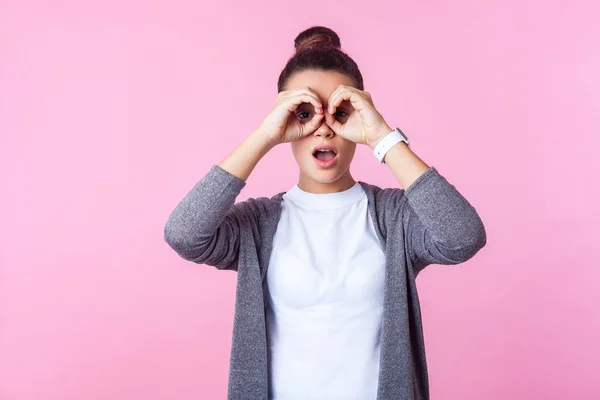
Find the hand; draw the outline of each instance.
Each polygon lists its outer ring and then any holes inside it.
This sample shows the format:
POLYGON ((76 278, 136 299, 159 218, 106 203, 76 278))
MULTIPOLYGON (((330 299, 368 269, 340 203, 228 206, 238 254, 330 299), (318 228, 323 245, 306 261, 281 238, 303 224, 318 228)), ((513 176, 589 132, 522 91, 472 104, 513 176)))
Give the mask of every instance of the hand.
POLYGON ((382 116, 375 108, 370 93, 356 88, 344 85, 340 85, 330 96, 328 103, 330 107, 325 114, 325 120, 328 126, 338 135, 348 140, 361 144, 366 144, 373 148, 383 136, 393 131, 384 120, 382 116), (344 124, 340 123, 334 116, 336 109, 344 100, 348 100, 354 111, 344 124))
POLYGON ((287 91, 278 92, 276 103, 273 110, 266 116, 261 125, 257 130, 265 135, 266 142, 273 146, 278 144, 292 141, 307 136, 312 133, 319 127, 324 116, 322 106, 317 94, 309 87, 304 88, 299 88, 287 91), (309 121, 302 123, 296 114, 296 110, 302 103, 311 103, 316 112, 313 117, 309 121))

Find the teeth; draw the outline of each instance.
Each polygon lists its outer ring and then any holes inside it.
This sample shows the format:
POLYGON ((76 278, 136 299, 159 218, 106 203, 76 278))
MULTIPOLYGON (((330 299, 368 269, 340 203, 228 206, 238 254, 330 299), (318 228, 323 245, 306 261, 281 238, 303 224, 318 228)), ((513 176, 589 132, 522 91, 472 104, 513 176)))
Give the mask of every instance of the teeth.
POLYGON ((320 149, 316 151, 323 152, 330 152, 333 150, 323 150, 320 149))

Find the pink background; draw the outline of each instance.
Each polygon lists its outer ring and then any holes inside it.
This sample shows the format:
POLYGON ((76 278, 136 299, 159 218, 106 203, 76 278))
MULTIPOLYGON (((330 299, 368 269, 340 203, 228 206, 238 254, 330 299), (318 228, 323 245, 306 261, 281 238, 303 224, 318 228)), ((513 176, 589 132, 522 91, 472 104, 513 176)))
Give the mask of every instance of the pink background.
MULTIPOLYGON (((478 210, 488 230, 488 244, 476 257, 459 266, 430 265, 418 278, 424 323, 432 399, 600 399, 599 233, 600 111, 600 7, 596 1, 504 1, 288 2, 52 1, 0 1, 0 161, 1 165, 0 264, 0 400, 142 399, 224 399, 226 394, 236 275, 184 261, 162 241, 166 217, 194 184, 257 127, 275 103, 277 77, 293 50, 293 37, 310 25, 325 24, 340 34, 343 48, 357 61, 378 109, 392 126, 400 126, 410 136, 413 150, 456 186, 478 210)), ((297 182, 297 168, 288 144, 276 148, 259 163, 238 200, 285 191, 297 182)), ((359 146, 352 168, 354 178, 389 187, 398 185, 389 169, 378 165, 368 148, 359 146)))

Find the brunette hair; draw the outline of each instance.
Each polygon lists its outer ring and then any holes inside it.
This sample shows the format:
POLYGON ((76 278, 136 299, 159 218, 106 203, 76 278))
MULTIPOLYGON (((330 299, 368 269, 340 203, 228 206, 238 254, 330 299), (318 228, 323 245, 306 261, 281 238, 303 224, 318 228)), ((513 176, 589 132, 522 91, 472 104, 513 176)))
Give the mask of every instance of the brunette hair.
POLYGON ((351 78, 356 88, 364 91, 363 79, 356 62, 343 51, 341 49, 341 44, 339 36, 332 29, 322 26, 313 26, 301 32, 294 40, 295 53, 287 62, 278 79, 278 93, 285 90, 285 86, 290 77, 294 74, 308 69, 331 71, 335 71, 346 75, 351 78))

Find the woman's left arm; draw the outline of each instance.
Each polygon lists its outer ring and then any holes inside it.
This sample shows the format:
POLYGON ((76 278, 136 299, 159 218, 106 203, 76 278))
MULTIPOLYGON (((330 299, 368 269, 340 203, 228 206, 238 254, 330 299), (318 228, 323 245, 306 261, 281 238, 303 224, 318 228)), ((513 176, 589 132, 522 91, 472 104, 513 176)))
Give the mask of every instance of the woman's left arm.
MULTIPOLYGON (((400 184, 405 190, 410 187, 413 182, 431 167, 427 164, 416 155, 408 146, 405 142, 399 142, 388 150, 384 157, 384 160, 391 170, 400 184)), ((377 145, 386 134, 392 132, 392 128, 388 124, 384 124, 378 139, 374 141, 365 143, 374 150, 377 145)))
MULTIPOLYGON (((487 240, 484 226, 474 207, 433 167, 428 166, 402 141, 391 147, 385 156, 384 160, 404 189, 402 195, 406 197, 407 207, 403 208, 404 212, 398 219, 406 230, 405 238, 410 256, 421 268, 428 264, 456 264, 468 260, 484 246, 487 240)), ((375 107, 370 93, 350 86, 341 85, 330 95, 325 121, 336 134, 354 142, 367 145, 373 149, 392 129, 375 107), (344 124, 334 118, 335 110, 343 101, 347 101, 355 110, 344 124)))
MULTIPOLYGON (((407 215, 400 222, 407 221, 408 247, 412 260, 423 266, 429 264, 456 264, 466 261, 472 257, 485 245, 487 240, 485 228, 476 210, 456 188, 451 184, 433 167, 427 165, 402 141, 391 147, 385 157, 385 161, 404 190, 404 195, 408 204, 407 215)), ((388 125, 381 130, 388 133, 393 131, 388 125)), ((375 147, 379 140, 369 144, 371 148, 375 147)))

